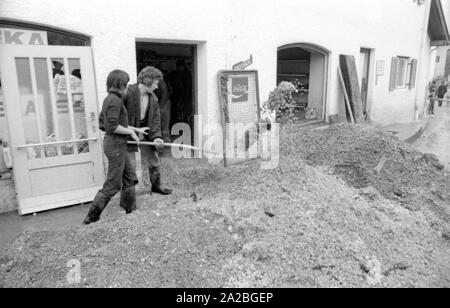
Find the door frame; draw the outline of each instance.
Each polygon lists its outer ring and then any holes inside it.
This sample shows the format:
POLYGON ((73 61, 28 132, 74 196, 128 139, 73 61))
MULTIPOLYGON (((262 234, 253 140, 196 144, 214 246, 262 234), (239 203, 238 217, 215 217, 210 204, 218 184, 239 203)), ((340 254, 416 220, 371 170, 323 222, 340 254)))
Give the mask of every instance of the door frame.
POLYGON ((277 49, 277 59, 276 64, 278 61, 278 52, 282 50, 293 48, 299 48, 304 49, 309 52, 313 52, 318 53, 324 56, 324 81, 323 104, 323 112, 322 119, 317 122, 329 122, 329 114, 330 108, 329 104, 330 100, 329 96, 331 92, 329 88, 331 77, 330 71, 331 61, 331 51, 319 45, 312 43, 300 42, 302 43, 293 43, 280 46, 277 49))
MULTIPOLYGON (((193 47, 193 66, 195 71, 193 80, 193 100, 195 111, 195 120, 192 135, 194 146, 203 147, 203 127, 209 122, 208 113, 208 84, 206 48, 206 41, 187 40, 165 39, 142 38, 140 37, 135 39, 135 49, 138 44, 145 44, 145 43, 158 45, 189 46, 193 47)), ((135 52, 136 57, 134 62, 137 63, 137 56, 135 52)), ((194 154, 199 156, 199 153, 194 154)))
MULTIPOLYGON (((367 57, 367 76, 366 87, 367 85, 365 102, 363 102, 365 106, 366 118, 370 120, 371 114, 372 105, 373 91, 373 86, 375 83, 375 49, 371 48, 361 47, 360 50, 360 57, 362 53, 366 53, 367 57)), ((363 73, 362 71, 361 74, 363 73)))

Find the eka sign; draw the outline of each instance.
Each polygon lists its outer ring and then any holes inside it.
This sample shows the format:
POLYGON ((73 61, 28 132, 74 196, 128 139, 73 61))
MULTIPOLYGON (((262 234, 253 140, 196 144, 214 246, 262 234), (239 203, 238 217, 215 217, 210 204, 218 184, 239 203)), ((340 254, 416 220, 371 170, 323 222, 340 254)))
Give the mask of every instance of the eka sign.
POLYGON ((26 30, 18 29, 0 28, 0 45, 48 45, 47 32, 43 31, 26 30))

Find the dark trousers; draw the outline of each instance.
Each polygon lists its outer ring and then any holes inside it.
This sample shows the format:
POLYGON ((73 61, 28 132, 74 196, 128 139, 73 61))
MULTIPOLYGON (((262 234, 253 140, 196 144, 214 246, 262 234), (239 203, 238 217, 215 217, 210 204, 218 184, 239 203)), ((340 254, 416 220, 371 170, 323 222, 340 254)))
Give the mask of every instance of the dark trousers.
POLYGON ((115 143, 113 138, 106 136, 104 143, 104 151, 108 161, 108 169, 107 178, 101 191, 106 196, 111 198, 119 192, 122 188, 125 189, 133 187, 137 185, 138 181, 136 173, 136 162, 134 153, 129 153, 127 150, 127 144, 125 143, 119 144, 115 143))
POLYGON ((435 102, 437 101, 433 98, 429 100, 431 101, 430 102, 428 108, 428 114, 434 114, 435 102))
POLYGON ((443 96, 439 95, 438 98, 439 99, 441 99, 439 102, 439 107, 442 107, 443 103, 442 98, 443 100, 445 96, 446 95, 441 95, 443 96))

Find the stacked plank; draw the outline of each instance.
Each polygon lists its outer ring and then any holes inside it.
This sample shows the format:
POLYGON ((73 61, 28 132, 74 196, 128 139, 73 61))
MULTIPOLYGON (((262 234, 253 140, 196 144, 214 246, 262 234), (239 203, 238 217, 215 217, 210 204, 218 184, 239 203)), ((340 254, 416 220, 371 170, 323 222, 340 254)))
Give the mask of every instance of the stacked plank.
POLYGON ((365 122, 365 117, 363 111, 363 105, 356 64, 354 56, 342 55, 341 54, 340 59, 339 76, 341 80, 341 84, 343 88, 344 96, 346 101, 347 115, 351 118, 352 123, 361 124, 365 122))

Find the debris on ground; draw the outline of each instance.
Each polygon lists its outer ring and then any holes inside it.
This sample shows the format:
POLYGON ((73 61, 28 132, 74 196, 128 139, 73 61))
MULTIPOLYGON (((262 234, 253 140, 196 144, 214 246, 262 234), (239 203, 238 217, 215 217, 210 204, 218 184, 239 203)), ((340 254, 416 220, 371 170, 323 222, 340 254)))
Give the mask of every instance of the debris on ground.
MULTIPOLYGON (((164 160, 163 173, 168 185, 174 189, 174 194, 167 197, 148 195, 141 191, 138 198, 139 210, 133 214, 113 219, 105 219, 94 225, 86 227, 72 227, 62 232, 27 232, 19 236, 5 255, 0 258, 0 287, 241 287, 450 287, 450 252, 449 175, 425 159, 423 154, 415 151, 392 136, 364 126, 337 125, 320 131, 284 129, 282 133, 280 167, 273 170, 260 170, 258 162, 228 168, 213 166, 202 160, 164 160), (75 284, 68 282, 69 261, 79 260, 81 267, 81 280, 75 284), (375 169, 384 156, 387 160, 378 175, 375 169)), ((110 206, 118 206, 116 199, 110 206)))

